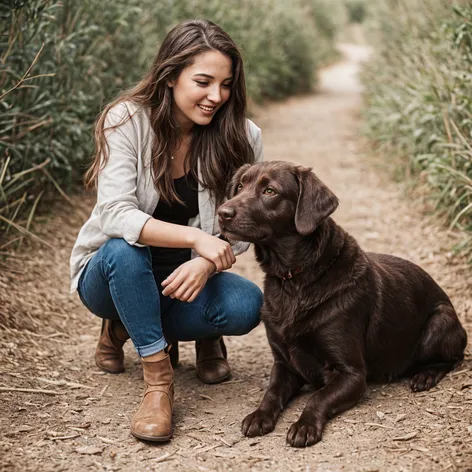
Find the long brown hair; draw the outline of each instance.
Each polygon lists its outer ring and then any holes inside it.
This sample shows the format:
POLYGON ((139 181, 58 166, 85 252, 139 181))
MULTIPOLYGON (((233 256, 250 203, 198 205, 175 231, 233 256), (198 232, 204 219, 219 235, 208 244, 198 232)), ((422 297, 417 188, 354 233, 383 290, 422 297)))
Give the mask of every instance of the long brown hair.
POLYGON ((233 77, 230 96, 227 102, 218 110, 210 123, 204 126, 195 124, 192 129, 191 142, 185 161, 185 168, 197 179, 197 160, 200 159, 203 187, 209 189, 216 203, 220 203, 224 197, 227 185, 234 171, 244 163, 254 163, 254 153, 248 141, 246 119, 246 91, 243 64, 240 52, 228 34, 212 22, 205 20, 190 20, 176 25, 166 36, 148 73, 134 88, 124 92, 104 108, 97 120, 95 130, 95 151, 94 158, 84 178, 87 187, 97 183, 99 172, 108 162, 109 152, 104 131, 118 127, 132 117, 126 117, 121 123, 111 128, 105 128, 106 115, 112 107, 123 101, 130 101, 150 110, 150 123, 155 135, 152 144, 151 170, 154 184, 162 199, 168 203, 179 200, 176 194, 171 173, 171 156, 180 143, 181 138, 177 124, 172 113, 173 95, 168 83, 177 79, 183 69, 191 65, 196 55, 212 50, 218 51, 231 58, 233 77))

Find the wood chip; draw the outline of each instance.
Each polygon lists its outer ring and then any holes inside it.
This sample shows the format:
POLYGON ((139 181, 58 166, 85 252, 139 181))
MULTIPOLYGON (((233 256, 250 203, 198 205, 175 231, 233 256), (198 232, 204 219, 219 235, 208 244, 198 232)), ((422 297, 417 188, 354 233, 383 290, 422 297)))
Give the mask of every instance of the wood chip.
POLYGON ((80 447, 74 450, 78 453, 81 454, 91 455, 100 454, 103 452, 103 447, 91 446, 87 446, 83 447, 80 447))
POLYGON ((99 397, 100 397, 104 396, 103 395, 106 391, 109 386, 107 383, 106 387, 105 385, 101 391, 100 390, 99 397))
POLYGON ((23 425, 19 427, 17 431, 20 432, 29 432, 35 429, 34 427, 26 425, 23 425))
POLYGON ((401 414, 397 415, 394 421, 394 423, 397 423, 405 419, 407 415, 405 414, 401 414))
POLYGON ((57 440, 63 440, 72 439, 80 436, 80 434, 75 434, 73 435, 64 436, 60 436, 50 437, 49 439, 54 441, 57 440))
POLYGON ((411 446, 411 449, 414 450, 421 452, 427 453, 431 451, 430 450, 426 448, 417 446, 411 446))
POLYGON ((435 416, 442 417, 440 418, 444 417, 444 415, 438 412, 431 409, 426 408, 425 410, 426 412, 431 414, 435 416))
POLYGON ((393 441, 404 441, 409 440, 417 436, 418 435, 418 431, 414 431, 403 436, 392 438, 393 441))
POLYGON ((367 426, 377 427, 387 429, 394 429, 393 427, 381 424, 375 423, 363 423, 367 426))
POLYGON ((209 446, 198 451, 197 454, 201 454, 207 452, 216 448, 221 447, 221 444, 214 444, 216 445, 209 446))
POLYGON ((115 445, 118 441, 116 440, 112 440, 108 438, 99 436, 97 436, 101 441, 107 444, 115 445))
POLYGON ((214 401, 214 399, 207 395, 201 394, 198 395, 202 398, 202 399, 214 401))

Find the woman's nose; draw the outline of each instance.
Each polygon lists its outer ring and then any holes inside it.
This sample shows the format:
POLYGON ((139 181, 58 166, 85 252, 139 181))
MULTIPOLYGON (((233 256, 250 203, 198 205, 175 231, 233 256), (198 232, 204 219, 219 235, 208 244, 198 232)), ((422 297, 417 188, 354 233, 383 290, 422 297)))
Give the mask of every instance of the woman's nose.
POLYGON ((221 101, 221 92, 219 86, 215 86, 214 88, 213 86, 208 95, 208 99, 214 103, 220 103, 221 101))

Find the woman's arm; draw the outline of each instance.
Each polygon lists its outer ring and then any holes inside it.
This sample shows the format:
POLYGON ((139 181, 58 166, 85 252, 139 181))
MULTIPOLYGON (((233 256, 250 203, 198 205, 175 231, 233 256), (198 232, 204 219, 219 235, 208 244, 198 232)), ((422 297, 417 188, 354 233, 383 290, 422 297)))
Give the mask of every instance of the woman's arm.
POLYGON ((144 245, 173 248, 189 248, 193 249, 201 256, 210 261, 215 265, 218 272, 228 269, 236 262, 232 249, 229 243, 209 234, 197 228, 173 224, 152 218, 150 218, 144 225, 139 237, 138 242, 144 245))

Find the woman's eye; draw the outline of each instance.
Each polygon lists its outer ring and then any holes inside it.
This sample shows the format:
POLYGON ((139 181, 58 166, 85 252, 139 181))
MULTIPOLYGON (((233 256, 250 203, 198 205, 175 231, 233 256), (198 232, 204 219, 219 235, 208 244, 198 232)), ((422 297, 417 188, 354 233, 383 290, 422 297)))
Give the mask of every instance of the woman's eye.
POLYGON ((263 194, 271 196, 276 195, 277 193, 273 188, 269 187, 264 190, 263 194))
POLYGON ((208 85, 208 82, 197 81, 195 82, 199 85, 198 86, 204 87, 208 85))
POLYGON ((232 85, 231 83, 225 83, 227 84, 223 84, 222 87, 227 89, 231 89, 232 85))

